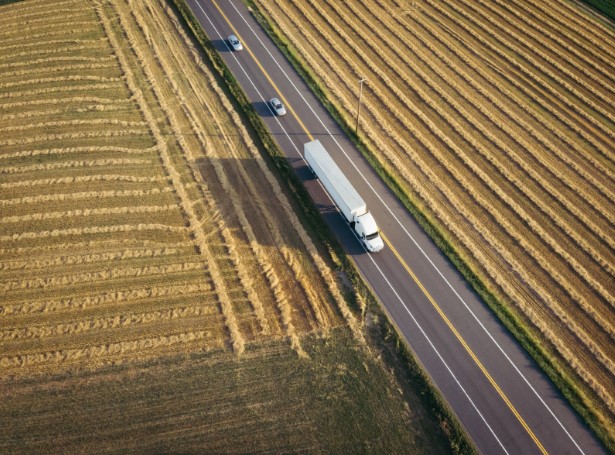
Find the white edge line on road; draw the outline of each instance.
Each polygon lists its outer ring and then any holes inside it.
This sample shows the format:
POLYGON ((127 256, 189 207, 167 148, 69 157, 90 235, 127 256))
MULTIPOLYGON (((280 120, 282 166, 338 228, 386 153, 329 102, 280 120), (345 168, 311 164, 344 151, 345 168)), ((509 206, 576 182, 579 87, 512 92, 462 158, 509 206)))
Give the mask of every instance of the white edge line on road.
POLYGON ((368 255, 373 264, 386 282, 395 295, 429 344, 454 380, 489 430, 504 452, 504 453, 509 454, 509 453, 504 446, 494 431, 478 408, 467 392, 446 362, 432 342, 404 301, 390 282, 373 258, 372 255, 368 255))
MULTIPOLYGON (((482 420, 504 452, 504 453, 509 454, 504 446, 496 434, 467 392, 437 349, 431 340, 387 277, 375 261, 372 256, 368 254, 371 261, 395 295, 436 354, 440 360, 482 420)), ((262 99, 262 96, 249 76, 235 55, 232 54, 236 62, 257 92, 262 99)), ((223 39, 222 36, 200 4, 196 0, 196 3, 199 7, 220 38, 223 39)), ((331 203, 335 206, 334 202, 320 181, 318 180, 319 184, 324 191, 331 203)), ((296 145, 291 141, 294 147, 303 161, 306 162, 303 156, 297 149, 296 145)), ((353 234, 362 247, 367 252, 356 234, 351 230, 353 234)), ((287 137, 289 136, 285 129, 278 120, 279 125, 284 131, 287 137)), ((337 210, 339 217, 343 217, 338 208, 337 210)), ((325 126, 327 133, 333 137, 331 133, 325 126)), ((227 49, 232 52, 224 39, 227 49)), ((315 113, 310 106, 310 110, 316 115, 315 113)), ((334 142, 341 148, 337 141, 334 142)), ((238 11, 244 22, 245 20, 238 11)), ((323 122, 317 117, 321 123, 323 122)), ((284 73, 287 78, 289 77, 284 73)), ((296 88, 293 83, 293 87, 296 88)))
POLYGON ((580 453, 584 454, 584 452, 562 423, 525 376, 491 334, 460 295, 426 253, 393 212, 383 200, 370 183, 357 167, 322 120, 307 101, 304 96, 265 45, 245 18, 231 0, 228 1, 231 5, 250 29, 254 35, 293 87, 339 148, 347 159, 376 196, 402 229, 449 287, 458 298, 487 335, 497 347, 504 356, 556 421, 577 448, 580 453))

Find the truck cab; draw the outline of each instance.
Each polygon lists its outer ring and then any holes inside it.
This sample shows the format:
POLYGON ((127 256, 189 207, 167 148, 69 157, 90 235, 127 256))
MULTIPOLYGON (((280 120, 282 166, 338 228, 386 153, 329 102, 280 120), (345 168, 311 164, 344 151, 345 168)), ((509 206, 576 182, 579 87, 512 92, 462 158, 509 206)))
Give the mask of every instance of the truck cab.
POLYGON ((384 243, 381 237, 375 220, 369 211, 361 215, 356 217, 354 221, 354 228, 361 241, 370 252, 380 252, 384 247, 384 243))

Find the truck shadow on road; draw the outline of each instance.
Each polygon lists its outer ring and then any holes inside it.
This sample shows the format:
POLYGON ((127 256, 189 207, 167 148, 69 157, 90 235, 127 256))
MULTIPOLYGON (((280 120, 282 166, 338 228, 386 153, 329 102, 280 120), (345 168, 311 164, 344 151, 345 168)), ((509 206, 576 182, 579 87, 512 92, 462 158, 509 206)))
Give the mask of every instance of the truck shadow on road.
MULTIPOLYGON (((197 165, 203 180, 203 191, 200 197, 209 199, 206 204, 216 210, 224 220, 226 227, 238 233, 245 232, 246 227, 242 223, 249 223, 248 229, 252 231, 258 243, 264 246, 280 247, 274 239, 281 237, 272 234, 272 229, 278 229, 282 238, 289 238, 289 244, 300 245, 296 230, 285 209, 269 183, 256 159, 211 158, 197 158, 197 165), (273 220, 276 226, 269 226, 268 218, 273 220), (266 209, 269 213, 265 214, 266 209)), ((324 220, 328 227, 342 244, 348 254, 359 255, 367 253, 335 205, 326 197, 317 180, 307 166, 301 168, 300 176, 309 192, 315 195, 306 204, 313 204, 324 220)), ((296 212, 301 222, 309 232, 311 223, 302 215, 296 212)), ((289 200, 293 197, 287 194, 289 200)), ((292 201, 291 205, 296 206, 292 201)))

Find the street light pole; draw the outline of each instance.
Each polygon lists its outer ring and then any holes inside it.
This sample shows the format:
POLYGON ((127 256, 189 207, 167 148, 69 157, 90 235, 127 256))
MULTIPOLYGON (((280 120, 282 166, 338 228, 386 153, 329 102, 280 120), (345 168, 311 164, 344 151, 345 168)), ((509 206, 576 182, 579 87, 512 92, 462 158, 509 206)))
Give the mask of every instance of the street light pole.
POLYGON ((358 134, 359 120, 360 113, 361 107, 362 94, 363 82, 367 80, 367 78, 366 77, 362 77, 359 81, 360 88, 359 92, 358 103, 358 107, 356 121, 355 130, 355 134, 358 134))

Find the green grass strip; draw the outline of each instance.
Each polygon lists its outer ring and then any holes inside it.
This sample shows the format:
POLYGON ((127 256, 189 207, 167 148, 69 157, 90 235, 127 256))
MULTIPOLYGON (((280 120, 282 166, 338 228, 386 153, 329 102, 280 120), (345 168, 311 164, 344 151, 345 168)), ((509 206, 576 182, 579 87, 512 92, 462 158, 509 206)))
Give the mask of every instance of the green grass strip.
POLYGON ((603 14, 611 20, 615 20, 615 2, 612 0, 583 0, 583 3, 585 3, 598 11, 603 14))

